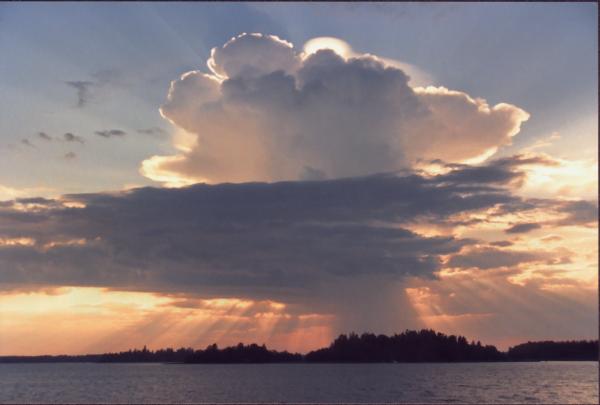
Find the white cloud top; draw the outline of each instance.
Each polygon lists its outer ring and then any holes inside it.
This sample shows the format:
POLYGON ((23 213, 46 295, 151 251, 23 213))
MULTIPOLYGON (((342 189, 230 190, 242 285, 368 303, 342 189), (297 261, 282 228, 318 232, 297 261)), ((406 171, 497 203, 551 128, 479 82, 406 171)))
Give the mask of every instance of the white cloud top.
POLYGON ((212 50, 208 63, 211 73, 193 71, 172 82, 166 103, 161 107, 161 114, 174 125, 196 137, 196 143, 176 157, 153 157, 143 166, 142 174, 161 182, 166 176, 172 185, 174 176, 179 176, 181 185, 196 181, 221 182, 266 181, 348 177, 410 168, 421 159, 440 159, 450 162, 484 160, 500 147, 509 143, 529 114, 516 106, 504 103, 491 106, 484 100, 442 87, 411 87, 408 76, 403 70, 372 55, 357 55, 341 40, 330 38, 309 41, 302 52, 295 51, 293 45, 274 36, 258 34, 243 34, 212 50))

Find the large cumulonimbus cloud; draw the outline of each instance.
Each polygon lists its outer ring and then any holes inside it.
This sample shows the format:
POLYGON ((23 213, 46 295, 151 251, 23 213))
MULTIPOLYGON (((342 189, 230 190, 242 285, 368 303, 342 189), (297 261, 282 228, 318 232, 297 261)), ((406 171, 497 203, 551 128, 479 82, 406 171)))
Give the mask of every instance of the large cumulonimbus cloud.
POLYGON ((411 87, 408 75, 400 68, 404 65, 372 56, 355 54, 348 45, 338 40, 331 46, 311 42, 304 52, 297 51, 293 45, 274 36, 258 34, 243 34, 213 50, 207 64, 211 72, 191 71, 172 82, 166 103, 161 107, 161 114, 178 128, 191 135, 178 156, 153 156, 142 164, 142 173, 156 180, 189 183, 204 181, 213 183, 333 178, 363 175, 409 167, 419 159, 441 159, 448 162, 460 162, 485 158, 510 141, 530 115, 518 107, 504 103, 491 106, 484 100, 442 87, 411 87))
MULTIPOLYGON (((418 319, 404 293, 408 279, 434 283, 443 269, 477 275, 498 271, 520 274, 524 266, 543 265, 554 270, 567 263, 564 249, 528 250, 512 243, 491 243, 462 235, 421 233, 412 226, 421 224, 456 227, 459 220, 494 222, 505 212, 524 218, 544 212, 549 216, 543 226, 584 226, 597 224, 598 210, 595 202, 536 199, 523 199, 511 191, 525 176, 521 166, 532 164, 548 165, 553 163, 542 158, 515 156, 477 166, 449 164, 446 174, 384 174, 331 180, 207 185, 201 184, 176 189, 147 187, 114 193, 76 194, 57 199, 31 198, 0 202, 0 291, 33 286, 90 286, 163 293, 179 293, 201 298, 232 298, 283 302, 300 313, 334 314, 339 331, 364 330, 393 332, 398 327, 416 327, 418 319)), ((497 234, 505 238, 501 228, 497 234)))

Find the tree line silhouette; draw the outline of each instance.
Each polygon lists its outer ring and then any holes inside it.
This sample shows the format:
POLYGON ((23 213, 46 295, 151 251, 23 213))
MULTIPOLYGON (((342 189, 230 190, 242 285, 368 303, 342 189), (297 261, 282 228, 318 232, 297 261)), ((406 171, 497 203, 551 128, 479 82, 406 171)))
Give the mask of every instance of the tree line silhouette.
POLYGON ((479 342, 469 343, 465 337, 448 336, 431 330, 421 330, 420 332, 408 331, 390 336, 365 333, 359 336, 353 333, 348 336, 340 335, 329 347, 310 352, 306 356, 306 361, 311 362, 458 362, 481 361, 498 361, 503 360, 503 353, 499 352, 496 347, 488 345, 484 346, 479 342))
POLYGON ((221 349, 215 344, 210 345, 203 350, 195 350, 191 348, 148 350, 145 345, 142 350, 138 349, 115 353, 77 355, 39 356, 0 356, 0 363, 23 362, 98 362, 102 363, 121 362, 203 363, 328 363, 424 362, 482 362, 515 361, 580 360, 598 361, 598 341, 575 341, 557 342, 551 341, 529 342, 512 347, 506 352, 502 352, 492 345, 483 345, 479 342, 469 341, 463 336, 447 335, 431 330, 407 331, 389 336, 369 333, 340 335, 327 347, 312 351, 304 355, 300 354, 270 350, 264 345, 252 344, 248 345, 240 344, 221 349))
POLYGON ((508 350, 507 357, 528 361, 539 361, 543 360, 548 361, 577 360, 598 360, 598 341, 567 341, 563 342, 545 341, 539 342, 529 342, 512 347, 508 350))

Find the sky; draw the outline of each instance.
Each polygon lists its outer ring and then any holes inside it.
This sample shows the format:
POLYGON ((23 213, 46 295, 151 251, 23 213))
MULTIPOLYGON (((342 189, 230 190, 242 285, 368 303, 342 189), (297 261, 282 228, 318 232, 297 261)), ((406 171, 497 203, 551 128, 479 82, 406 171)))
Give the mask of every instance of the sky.
POLYGON ((126 350, 133 347, 204 347, 209 344, 266 343, 269 347, 303 352, 327 345, 339 333, 359 332, 390 333, 428 327, 505 348, 529 340, 598 338, 598 115, 597 4, 591 3, 0 3, 0 251, 0 354, 74 354, 126 350))

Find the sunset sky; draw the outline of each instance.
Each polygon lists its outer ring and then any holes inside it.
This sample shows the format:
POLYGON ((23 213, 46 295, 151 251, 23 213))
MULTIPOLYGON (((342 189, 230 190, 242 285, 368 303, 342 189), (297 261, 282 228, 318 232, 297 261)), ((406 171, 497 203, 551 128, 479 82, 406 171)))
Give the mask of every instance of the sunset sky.
POLYGON ((303 352, 326 345, 341 332, 391 333, 426 327, 505 348, 529 340, 598 339, 598 80, 597 5, 593 3, 293 3, 130 3, 0 3, 0 355, 116 352, 146 345, 150 348, 265 343, 272 348, 303 352))

